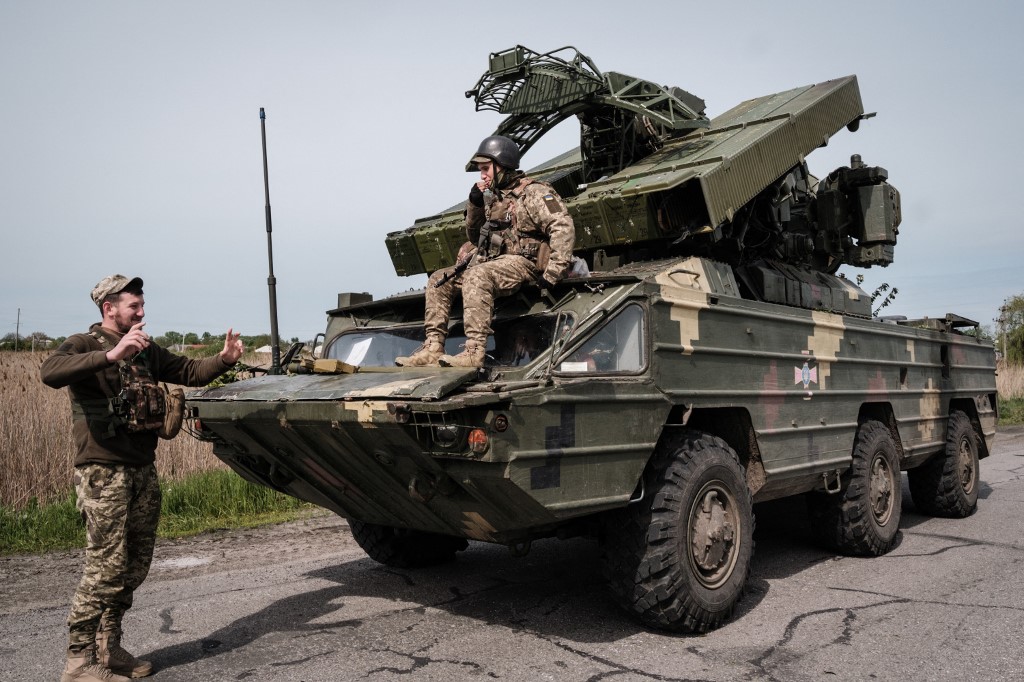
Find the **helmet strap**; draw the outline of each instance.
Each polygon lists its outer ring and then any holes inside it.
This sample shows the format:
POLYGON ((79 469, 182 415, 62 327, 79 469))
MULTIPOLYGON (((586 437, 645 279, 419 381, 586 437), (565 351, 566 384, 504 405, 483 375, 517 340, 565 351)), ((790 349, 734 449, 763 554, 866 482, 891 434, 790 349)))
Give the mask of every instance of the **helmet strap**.
POLYGON ((511 187, 521 178, 526 174, 519 170, 507 170, 501 166, 495 163, 496 171, 494 177, 494 184, 497 189, 504 190, 511 187))

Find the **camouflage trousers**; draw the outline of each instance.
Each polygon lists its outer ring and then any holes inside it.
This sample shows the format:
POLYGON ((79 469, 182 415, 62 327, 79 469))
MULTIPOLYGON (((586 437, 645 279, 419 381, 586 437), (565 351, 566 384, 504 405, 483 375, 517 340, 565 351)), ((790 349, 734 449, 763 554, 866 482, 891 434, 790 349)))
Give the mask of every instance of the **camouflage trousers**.
POLYGON ((95 640, 97 630, 120 630, 122 617, 132 604, 134 592, 147 576, 152 558, 160 510, 161 496, 156 470, 152 464, 139 467, 116 465, 87 464, 76 468, 74 479, 77 496, 77 507, 86 523, 87 543, 83 575, 73 600, 68 620, 69 632, 69 651, 77 652, 91 646, 95 640))
POLYGON ((491 322, 496 298, 513 294, 525 283, 534 280, 537 272, 535 264, 524 256, 505 254, 493 259, 471 265, 458 277, 449 280, 441 286, 436 285, 452 268, 436 271, 431 275, 426 292, 425 325, 427 334, 435 333, 447 338, 452 302, 455 292, 461 289, 463 301, 463 321, 466 337, 485 344, 488 336, 492 333, 491 322))

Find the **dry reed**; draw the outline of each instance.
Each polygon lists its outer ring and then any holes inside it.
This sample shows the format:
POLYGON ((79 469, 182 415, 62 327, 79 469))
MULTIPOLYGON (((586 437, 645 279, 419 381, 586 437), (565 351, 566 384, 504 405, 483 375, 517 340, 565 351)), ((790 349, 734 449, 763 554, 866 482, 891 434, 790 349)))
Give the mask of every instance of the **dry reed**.
MULTIPOLYGON (((71 434, 71 409, 67 391, 48 388, 39 379, 39 368, 48 353, 1 351, 0 356, 0 505, 9 509, 21 509, 34 499, 40 505, 64 498, 70 492, 75 450, 71 434)), ((198 441, 183 433, 171 441, 160 441, 155 462, 161 478, 180 479, 199 472, 226 467, 213 454, 210 444, 198 441)))
POLYGON ((1024 399, 1024 366, 1014 365, 1009 365, 1004 361, 1000 361, 997 366, 997 379, 996 383, 1000 398, 1007 400, 1024 399))
MULTIPOLYGON (((0 351, 0 507, 21 509, 33 499, 42 504, 63 498, 70 490, 73 467, 74 447, 71 435, 71 412, 67 391, 47 388, 39 378, 39 368, 48 353, 0 351)), ((225 466, 214 456, 210 445, 183 434, 171 441, 161 441, 157 453, 157 468, 161 477, 174 480, 225 466)), ((1008 365, 1002 361, 998 367, 997 385, 1001 398, 1008 400, 1024 398, 1024 367, 1008 365)), ((259 361, 248 355, 245 361, 254 364, 259 361)))

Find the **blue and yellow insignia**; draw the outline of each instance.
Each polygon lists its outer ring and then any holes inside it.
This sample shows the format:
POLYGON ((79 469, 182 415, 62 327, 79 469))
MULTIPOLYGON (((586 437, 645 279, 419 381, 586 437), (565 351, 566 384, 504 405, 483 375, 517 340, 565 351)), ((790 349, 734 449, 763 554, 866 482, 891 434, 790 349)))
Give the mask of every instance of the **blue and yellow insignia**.
POLYGON ((552 194, 548 193, 543 198, 544 203, 549 213, 558 213, 564 211, 564 207, 560 201, 552 194))

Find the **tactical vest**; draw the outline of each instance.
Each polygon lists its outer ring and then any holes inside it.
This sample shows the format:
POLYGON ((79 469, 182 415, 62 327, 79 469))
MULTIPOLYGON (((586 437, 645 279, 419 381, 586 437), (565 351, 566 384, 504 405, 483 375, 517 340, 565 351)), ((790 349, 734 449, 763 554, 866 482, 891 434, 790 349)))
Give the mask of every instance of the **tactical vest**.
MULTIPOLYGON (((500 239, 500 244, 496 243, 494 249, 488 249, 489 255, 509 254, 523 256, 533 262, 539 271, 543 271, 546 266, 550 251, 547 234, 536 226, 520 226, 514 204, 524 195, 527 187, 532 184, 543 186, 553 191, 549 184, 525 177, 514 189, 503 192, 504 196, 501 202, 506 204, 505 216, 497 216, 497 221, 508 226, 507 228, 495 233, 495 243, 500 239)), ((491 214, 495 201, 488 206, 488 216, 493 221, 491 214)))
MULTIPOLYGON (((105 425, 103 438, 113 438, 118 428, 122 428, 131 433, 143 431, 159 431, 163 426, 168 415, 167 392, 157 384, 147 364, 129 363, 122 359, 118 361, 121 389, 117 395, 107 399, 85 400, 72 400, 73 416, 85 418, 89 423, 99 423, 105 425)), ((91 331, 90 335, 98 342, 102 350, 110 351, 109 343, 99 332, 91 331)))

